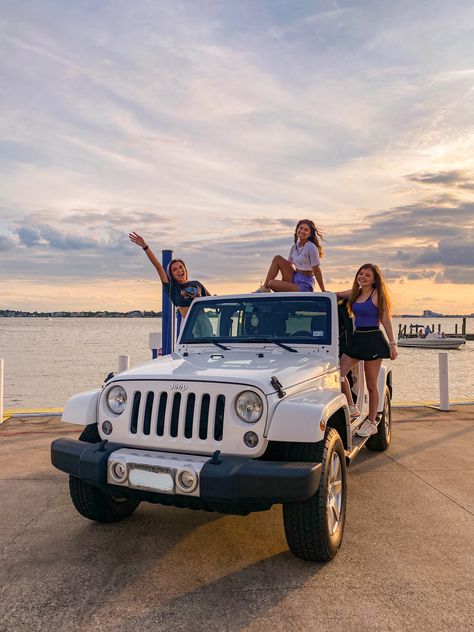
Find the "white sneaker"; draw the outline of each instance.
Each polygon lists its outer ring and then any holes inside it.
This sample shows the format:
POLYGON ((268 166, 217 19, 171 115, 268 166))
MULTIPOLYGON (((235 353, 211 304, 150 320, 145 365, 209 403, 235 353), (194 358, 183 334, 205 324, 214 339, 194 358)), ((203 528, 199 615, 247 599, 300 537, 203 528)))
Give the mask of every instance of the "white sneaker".
POLYGON ((375 424, 368 420, 367 419, 360 427, 357 431, 356 434, 361 437, 369 437, 377 433, 377 428, 375 424))
POLYGON ((351 419, 354 419, 360 417, 360 412, 356 405, 353 405, 349 406, 349 412, 351 419))
POLYGON ((260 286, 256 291, 255 289, 254 293, 270 293, 271 291, 271 289, 264 286, 265 285, 260 285, 260 286))

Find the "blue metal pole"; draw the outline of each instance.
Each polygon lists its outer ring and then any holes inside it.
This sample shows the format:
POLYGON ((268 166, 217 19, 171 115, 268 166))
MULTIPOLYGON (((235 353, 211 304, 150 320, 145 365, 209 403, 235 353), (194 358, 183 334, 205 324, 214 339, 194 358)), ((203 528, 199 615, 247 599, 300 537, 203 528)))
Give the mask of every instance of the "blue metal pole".
POLYGON ((182 317, 180 312, 177 309, 176 312, 176 340, 179 336, 182 322, 182 317))
MULTIPOLYGON (((169 297, 164 288, 163 287, 162 294, 162 344, 163 356, 172 353, 174 340, 174 308, 169 297)), ((162 250, 162 264, 166 271, 173 256, 173 250, 162 250)))

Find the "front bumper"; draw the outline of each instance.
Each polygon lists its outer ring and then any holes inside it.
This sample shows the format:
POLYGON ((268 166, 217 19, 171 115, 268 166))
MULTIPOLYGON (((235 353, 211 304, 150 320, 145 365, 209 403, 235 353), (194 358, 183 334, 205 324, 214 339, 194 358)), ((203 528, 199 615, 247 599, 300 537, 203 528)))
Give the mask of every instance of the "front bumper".
MULTIPOLYGON (((174 454, 134 449, 129 451, 123 445, 106 442, 92 444, 60 437, 51 444, 51 462, 56 468, 93 485, 103 488, 118 489, 133 495, 134 491, 143 494, 143 486, 135 487, 128 479, 125 483, 111 485, 110 465, 124 453, 127 457, 127 466, 158 470, 167 470, 173 478, 181 466, 192 467, 194 462, 200 461, 194 469, 198 472, 199 484, 193 494, 204 501, 221 503, 260 502, 269 504, 287 502, 303 501, 313 496, 319 486, 321 471, 321 463, 284 462, 256 460, 249 458, 218 455, 217 459, 206 457, 197 458, 186 454, 174 454), (176 462, 170 468, 170 460, 176 462)), ((162 503, 163 490, 147 488, 145 499, 162 503), (155 492, 158 498, 153 498, 155 492)), ((183 499, 189 495, 174 486, 165 494, 183 499)))

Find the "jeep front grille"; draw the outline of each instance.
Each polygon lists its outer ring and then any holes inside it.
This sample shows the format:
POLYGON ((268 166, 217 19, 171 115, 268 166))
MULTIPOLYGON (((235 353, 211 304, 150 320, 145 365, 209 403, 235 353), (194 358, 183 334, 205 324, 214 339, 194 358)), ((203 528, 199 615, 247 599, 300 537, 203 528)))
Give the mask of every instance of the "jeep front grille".
POLYGON ((197 395, 193 393, 164 391, 158 392, 149 391, 145 392, 136 391, 133 396, 129 429, 132 434, 154 435, 164 438, 178 438, 207 440, 222 441, 224 432, 225 395, 212 396, 206 393, 197 395))

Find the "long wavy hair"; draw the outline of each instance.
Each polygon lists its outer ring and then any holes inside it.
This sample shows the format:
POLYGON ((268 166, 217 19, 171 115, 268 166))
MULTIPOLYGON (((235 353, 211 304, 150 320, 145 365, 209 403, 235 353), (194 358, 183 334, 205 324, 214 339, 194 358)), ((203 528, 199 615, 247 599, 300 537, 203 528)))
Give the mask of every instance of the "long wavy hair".
POLYGON ((362 269, 369 269, 373 272, 374 280, 372 286, 377 292, 379 313, 380 321, 387 313, 390 317, 392 310, 392 303, 387 286, 383 278, 383 276, 378 266, 371 263, 364 263, 358 270, 355 275, 353 284, 348 301, 348 309, 351 316, 353 316, 352 306, 362 291, 358 284, 357 278, 362 269))
POLYGON ((320 257, 324 256, 323 255, 323 248, 321 244, 323 237, 322 233, 318 230, 315 224, 312 220, 306 219, 299 220, 296 226, 294 234, 294 243, 296 244, 298 239, 297 236, 297 232, 300 225, 305 224, 310 228, 311 233, 308 239, 310 241, 317 247, 320 257))
POLYGON ((187 278, 189 278, 189 274, 185 262, 181 259, 175 258, 177 259, 172 259, 167 267, 166 273, 167 272, 170 283, 180 283, 174 277, 171 272, 171 268, 173 264, 177 263, 181 263, 185 269, 186 271, 187 278))

